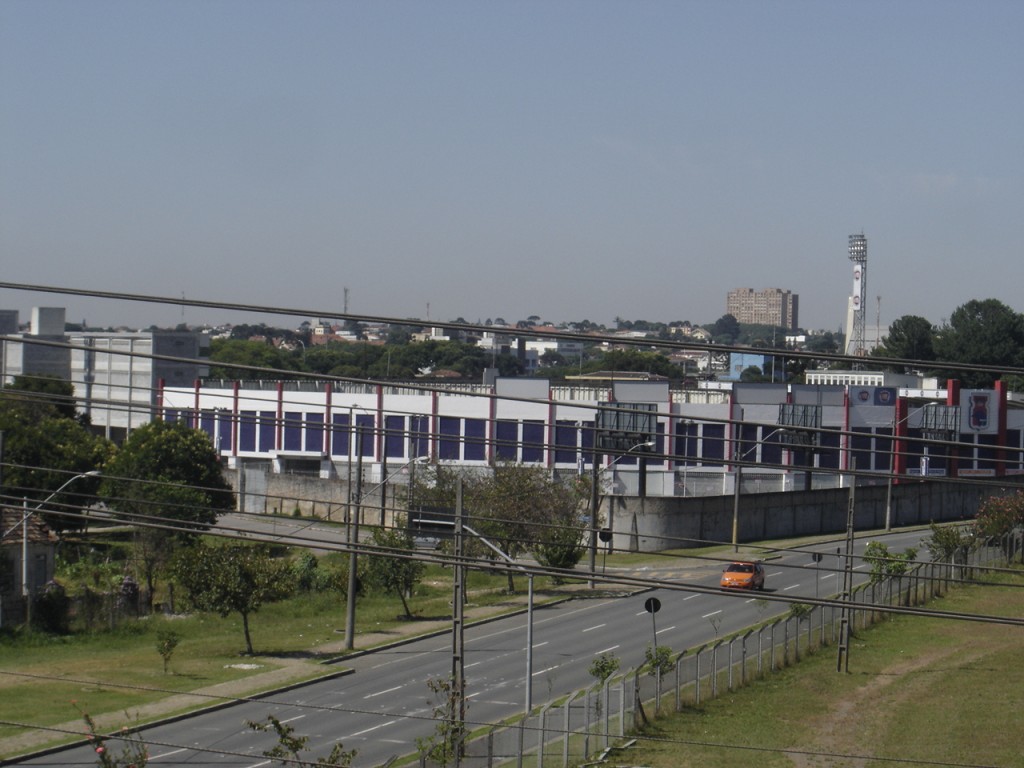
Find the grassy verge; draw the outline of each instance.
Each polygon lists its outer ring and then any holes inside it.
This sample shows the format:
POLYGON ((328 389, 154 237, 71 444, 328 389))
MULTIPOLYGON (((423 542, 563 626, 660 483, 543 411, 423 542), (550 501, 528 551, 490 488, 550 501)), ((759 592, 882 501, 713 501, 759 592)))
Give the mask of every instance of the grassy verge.
MULTIPOLYGON (((836 649, 826 648, 793 667, 705 705, 657 720, 622 760, 652 768, 724 768, 743 764, 811 768, 876 764, 848 756, 857 755, 899 761, 932 761, 944 765, 1024 766, 1024 709, 1019 704, 1024 682, 1024 630, 1018 627, 929 618, 897 617, 858 634, 850 645, 850 674, 836 673, 836 649)), ((944 611, 1011 616, 1024 616, 1024 585, 1019 577, 1000 586, 973 586, 955 591, 930 605, 944 611)))
MULTIPOLYGON (((49 727, 76 720, 80 709, 99 717, 108 712, 124 721, 124 712, 183 693, 234 681, 238 696, 261 688, 255 676, 285 666, 302 668, 290 674, 290 680, 308 679, 330 672, 317 662, 339 655, 344 642, 346 602, 343 594, 331 592, 305 595, 267 605, 249 618, 256 655, 243 657, 244 642, 241 618, 236 613, 225 617, 203 613, 177 617, 155 616, 123 624, 117 630, 59 637, 34 634, 0 638, 0 720, 49 727), (166 675, 157 648, 157 631, 171 628, 180 636, 166 675), (254 678, 247 689, 246 678, 254 678)), ((385 595, 361 596, 357 602, 356 629, 358 636, 397 639, 423 630, 429 620, 442 620, 450 616, 451 584, 449 570, 431 567, 409 605, 417 617, 411 621, 402 618, 399 599, 385 595)), ((466 579, 472 606, 492 606, 499 612, 507 599, 505 575, 474 571, 466 579)), ((0 725, 0 739, 20 735, 23 728, 0 725)), ((547 585, 538 583, 540 598, 547 585)))

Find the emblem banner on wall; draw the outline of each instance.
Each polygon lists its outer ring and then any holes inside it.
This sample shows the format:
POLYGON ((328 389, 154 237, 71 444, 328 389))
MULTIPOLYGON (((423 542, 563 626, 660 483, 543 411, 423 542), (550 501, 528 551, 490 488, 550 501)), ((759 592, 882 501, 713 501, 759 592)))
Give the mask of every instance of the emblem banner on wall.
POLYGON ((965 433, 992 434, 998 433, 999 415, 999 403, 995 390, 962 390, 960 394, 960 409, 961 421, 960 432, 965 433))

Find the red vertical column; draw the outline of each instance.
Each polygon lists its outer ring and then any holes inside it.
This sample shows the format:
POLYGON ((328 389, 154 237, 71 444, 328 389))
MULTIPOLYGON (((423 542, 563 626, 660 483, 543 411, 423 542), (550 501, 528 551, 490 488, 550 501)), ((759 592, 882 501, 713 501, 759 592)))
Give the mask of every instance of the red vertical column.
MULTIPOLYGON (((953 407, 959 406, 960 402, 961 386, 960 381, 956 379, 949 379, 947 382, 947 395, 946 406, 953 407)), ((959 472, 959 449, 955 446, 951 446, 949 450, 948 473, 949 477, 957 477, 959 472)), ((958 445, 960 439, 960 426, 957 422, 954 440, 958 445)))
POLYGON ((998 411, 998 430, 996 456, 996 476, 1001 477, 1006 476, 1006 463, 1007 453, 1006 449, 1007 439, 1007 393, 1008 389, 1004 380, 997 380, 995 384, 996 396, 998 411))
POLYGON ((901 397, 896 400, 896 405, 891 449, 893 458, 892 462, 893 472, 897 478, 906 474, 907 459, 906 452, 906 436, 908 431, 909 405, 906 398, 901 397))

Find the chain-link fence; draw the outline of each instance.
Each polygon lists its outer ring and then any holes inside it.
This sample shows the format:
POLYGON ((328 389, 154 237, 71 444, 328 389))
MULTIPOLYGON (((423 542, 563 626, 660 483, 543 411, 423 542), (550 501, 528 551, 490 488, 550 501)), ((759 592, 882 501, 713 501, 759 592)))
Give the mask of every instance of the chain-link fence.
MULTIPOLYGON (((492 726, 485 734, 469 741, 459 762, 468 768, 500 767, 561 768, 597 761, 614 751, 635 728, 661 715, 693 707, 792 665, 808 654, 839 642, 843 607, 837 604, 811 606, 761 626, 678 654, 667 673, 635 670, 536 710, 515 724, 492 726)), ((1020 557, 1022 540, 1020 532, 961 552, 950 562, 924 562, 911 565, 906 574, 857 586, 850 599, 847 620, 851 633, 874 624, 886 616, 885 606, 918 606, 947 591, 952 583, 975 577, 978 570, 1020 557)), ((421 766, 433 765, 421 758, 421 766)))

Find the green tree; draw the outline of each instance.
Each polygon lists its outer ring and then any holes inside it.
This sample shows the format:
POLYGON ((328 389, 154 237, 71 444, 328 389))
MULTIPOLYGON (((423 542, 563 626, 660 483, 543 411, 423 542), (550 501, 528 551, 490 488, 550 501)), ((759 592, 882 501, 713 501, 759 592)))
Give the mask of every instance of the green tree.
POLYGON ((372 543, 381 549, 369 556, 365 561, 365 573, 368 583, 382 591, 395 593, 401 600, 405 618, 412 620, 413 616, 408 605, 407 597, 423 577, 426 566, 423 562, 412 558, 415 548, 412 536, 407 528, 375 528, 371 536, 372 543))
POLYGON ((45 411, 51 409, 58 418, 77 419, 76 402, 72 382, 50 375, 20 375, 14 377, 13 382, 3 389, 3 396, 21 402, 27 406, 32 405, 39 406, 45 411))
POLYGON ((281 766, 303 768, 348 768, 357 754, 356 750, 344 751, 342 743, 336 743, 329 755, 311 760, 305 759, 301 754, 306 751, 309 736, 296 736, 292 726, 282 722, 272 715, 268 715, 266 724, 248 720, 247 725, 253 730, 261 732, 273 731, 278 740, 274 747, 261 754, 281 766))
POLYGON ((158 570, 168 562, 177 545, 216 522, 218 514, 234 509, 234 494, 224 477, 219 457, 206 434, 178 422, 154 421, 135 430, 106 466, 100 494, 109 509, 136 525, 137 556, 147 588, 146 602, 151 610, 158 570))
POLYGON ((886 545, 880 542, 873 541, 868 543, 865 549, 864 560, 871 566, 870 579, 872 584, 885 583, 887 597, 891 599, 893 580, 901 577, 907 573, 911 564, 917 558, 917 548, 908 548, 902 553, 892 553, 886 545))
POLYGON ((210 377, 231 380, 241 379, 294 378, 290 373, 283 374, 279 371, 298 371, 301 363, 296 361, 288 351, 275 346, 267 341, 254 341, 232 338, 212 340, 210 350, 210 377), (272 373, 267 373, 264 369, 270 369, 272 373))
POLYGON ((998 538, 1003 536, 1019 526, 1024 525, 1024 491, 1018 490, 1012 494, 987 497, 981 504, 975 518, 975 528, 979 536, 990 538, 998 538))
MULTIPOLYGON (((935 361, 935 331, 931 323, 923 317, 912 315, 905 315, 895 320, 891 325, 881 347, 873 352, 873 356, 880 356, 922 361, 935 361)), ((907 372, 908 366, 897 366, 900 372, 907 372)))
POLYGON ((740 337, 740 325, 736 317, 730 314, 725 314, 712 324, 704 327, 712 334, 713 340, 717 343, 733 344, 740 337))
POLYGON ((97 765, 101 768, 145 768, 149 760, 149 751, 136 729, 125 726, 115 737, 98 732, 95 722, 91 715, 80 709, 76 702, 71 702, 79 711, 86 725, 86 737, 97 758, 97 765), (112 740, 122 741, 121 751, 117 753, 111 750, 108 744, 112 740))
POLYGON ((667 646, 660 646, 654 647, 649 644, 645 650, 645 660, 644 667, 651 676, 662 675, 666 675, 674 670, 674 662, 672 658, 672 649, 667 646))
MULTIPOLYGON (((1008 367, 1024 367, 1024 317, 996 299, 971 300, 955 310, 947 323, 938 330, 934 345, 938 359, 954 363, 1008 367)), ((960 379, 966 387, 989 387, 998 376, 992 372, 959 370, 947 372, 948 376, 960 379)))
POLYGON ((198 543, 179 552, 173 567, 175 581, 184 588, 191 603, 197 609, 215 612, 224 618, 233 612, 241 615, 247 654, 254 654, 249 619, 264 603, 285 597, 290 591, 291 583, 286 562, 273 560, 265 546, 253 545, 219 545, 211 546, 198 543))
POLYGON ((180 636, 176 631, 172 630, 161 629, 157 631, 157 639, 156 648, 163 661, 163 670, 165 675, 167 674, 170 661, 176 648, 180 641, 180 636))
POLYGON ((437 724, 433 735, 428 738, 417 738, 417 745, 420 751, 426 758, 443 767, 456 762, 464 747, 463 743, 466 736, 464 691, 453 677, 437 679, 429 679, 426 684, 433 696, 432 711, 437 724))
MULTIPOLYGON (((41 397, 25 388, 0 390, 0 430, 4 435, 4 464, 0 489, 5 497, 39 502, 45 499, 75 476, 102 469, 113 453, 113 445, 102 437, 92 434, 77 419, 71 418, 46 395, 41 397)), ((43 513, 46 523, 59 532, 83 527, 85 519, 79 511, 94 501, 101 480, 97 477, 85 476, 77 479, 57 496, 50 499, 43 513)))
POLYGON ((604 652, 594 658, 588 670, 589 674, 599 683, 603 685, 620 667, 620 659, 610 652, 604 652))
MULTIPOLYGON (((542 467, 517 464, 500 464, 495 466, 491 477, 471 481, 466 495, 473 527, 482 535, 496 545, 510 558, 516 559, 546 540, 550 526, 580 526, 579 506, 587 496, 575 484, 567 485, 556 480, 542 467)), ((507 572, 509 592, 514 592, 514 569, 508 568, 507 572)))
POLYGON ((963 527, 959 525, 947 525, 941 526, 933 522, 930 526, 931 535, 923 541, 931 554, 933 560, 943 562, 952 561, 955 556, 970 545, 971 538, 965 534, 963 527))

